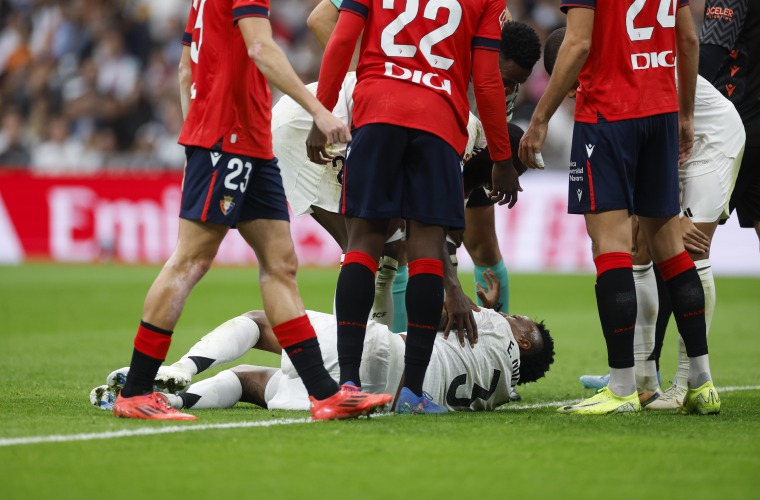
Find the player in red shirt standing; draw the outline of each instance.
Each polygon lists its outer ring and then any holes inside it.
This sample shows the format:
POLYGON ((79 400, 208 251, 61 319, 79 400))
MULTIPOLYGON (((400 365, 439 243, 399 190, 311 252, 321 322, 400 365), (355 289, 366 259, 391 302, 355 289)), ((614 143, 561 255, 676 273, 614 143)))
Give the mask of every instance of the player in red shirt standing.
MULTIPOLYGON (((360 386, 359 371, 367 320, 373 302, 374 280, 389 218, 407 218, 407 246, 409 269, 406 304, 408 319, 404 385, 396 405, 396 412, 433 413, 446 412, 422 393, 422 385, 430 359, 443 304, 443 253, 446 228, 464 228, 464 201, 460 159, 467 142, 468 103, 467 86, 473 76, 475 94, 494 164, 491 197, 513 207, 520 187, 511 159, 503 88, 498 63, 500 33, 505 14, 505 0, 344 0, 336 27, 327 46, 322 65, 317 97, 329 110, 334 106, 355 45, 363 29, 353 108, 354 139, 348 147, 344 169, 341 213, 347 216, 348 250, 340 273, 336 293, 340 382, 360 386)), ((311 160, 322 164, 329 158, 324 145, 330 140, 313 127, 306 145, 311 160)))
MULTIPOLYGON (((313 115, 315 124, 334 142, 350 140, 349 130, 308 92, 271 36, 268 0, 194 0, 183 40, 183 55, 180 67, 181 95, 185 122, 178 142, 186 146, 187 154, 177 247, 153 284, 145 300, 141 324, 136 335, 131 365, 125 384, 114 405, 114 414, 121 417, 166 420, 195 420, 194 416, 175 411, 162 395, 153 392, 153 379, 170 346, 171 336, 190 291, 209 268, 226 233, 234 225, 256 253, 260 264, 260 284, 265 311, 282 348, 288 353, 312 399, 312 418, 317 419, 345 418, 371 412, 374 407, 390 402, 390 395, 373 396, 340 389, 323 366, 318 340, 305 312, 296 284, 297 260, 290 234, 288 210, 277 161, 272 154, 271 122, 271 97, 267 80, 292 97, 313 115)), ((200 358, 192 360, 200 367, 207 366, 211 360, 200 358)))
POLYGON ((678 163, 690 158, 693 141, 693 116, 698 58, 698 45, 687 0, 562 0, 561 7, 567 14, 567 30, 550 82, 536 109, 520 146, 520 158, 530 166, 535 166, 535 155, 544 143, 548 121, 568 91, 579 81, 570 165, 569 213, 584 213, 597 271, 596 294, 600 319, 607 346, 610 375, 609 385, 587 400, 557 409, 560 413, 604 414, 640 411, 634 375, 633 339, 637 307, 632 267, 631 214, 636 214, 671 298, 675 318, 688 353, 690 365, 689 386, 682 411, 686 413, 719 413, 721 402, 712 383, 707 353, 704 292, 697 272, 683 245, 678 217, 679 211, 678 163), (679 77, 676 90, 675 70, 679 77))

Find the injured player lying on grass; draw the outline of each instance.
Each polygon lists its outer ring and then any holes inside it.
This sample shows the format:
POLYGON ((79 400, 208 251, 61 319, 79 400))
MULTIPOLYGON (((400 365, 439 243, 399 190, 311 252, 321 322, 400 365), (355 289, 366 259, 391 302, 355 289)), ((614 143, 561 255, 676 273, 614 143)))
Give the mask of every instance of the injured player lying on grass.
MULTIPOLYGON (((532 382, 544 376, 553 362, 554 354, 553 341, 544 325, 523 316, 510 316, 485 308, 473 307, 479 335, 479 342, 473 347, 465 339, 463 347, 453 334, 447 339, 439 331, 423 387, 427 397, 440 402, 450 411, 488 411, 508 402, 514 385, 532 382)), ((211 367, 235 361, 252 348, 278 354, 282 352, 263 311, 252 311, 225 322, 200 340, 177 363, 160 368, 155 381, 157 391, 162 391, 170 404, 179 409, 230 408, 238 402, 248 402, 272 410, 309 410, 309 399, 304 386, 286 355, 282 357, 280 369, 262 366, 240 365, 223 371, 213 377, 190 385, 191 377, 211 367)), ((392 334, 386 325, 369 320, 361 368, 362 391, 397 395, 402 384, 405 344, 405 334, 392 334)), ((339 370, 336 343, 336 320, 334 315, 312 311, 306 311, 322 346, 325 365, 332 376, 337 379, 339 370)), ((109 410, 126 376, 127 367, 111 373, 106 384, 93 389, 90 396, 92 404, 103 410, 109 410)), ((444 316, 441 325, 447 324, 444 316)))

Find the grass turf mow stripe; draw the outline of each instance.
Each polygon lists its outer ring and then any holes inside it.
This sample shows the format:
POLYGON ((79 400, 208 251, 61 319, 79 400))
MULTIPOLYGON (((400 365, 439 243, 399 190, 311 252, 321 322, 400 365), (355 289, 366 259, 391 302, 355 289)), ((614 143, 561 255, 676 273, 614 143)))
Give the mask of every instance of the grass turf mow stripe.
MULTIPOLYGON (((310 418, 301 418, 297 419, 280 419, 264 421, 174 426, 155 428, 145 428, 133 430, 110 431, 106 432, 62 435, 32 436, 0 439, 0 447, 47 443, 56 443, 78 441, 87 441, 139 436, 144 436, 219 429, 252 428, 281 426, 314 423, 310 418)), ((579 401, 575 399, 571 400, 547 402, 524 405, 506 405, 498 410, 509 411, 529 409, 536 409, 566 405, 579 401)), ((718 392, 727 392, 760 390, 759 384, 752 386, 733 386, 718 388, 718 392)), ((388 412, 373 417, 389 416, 388 412)))

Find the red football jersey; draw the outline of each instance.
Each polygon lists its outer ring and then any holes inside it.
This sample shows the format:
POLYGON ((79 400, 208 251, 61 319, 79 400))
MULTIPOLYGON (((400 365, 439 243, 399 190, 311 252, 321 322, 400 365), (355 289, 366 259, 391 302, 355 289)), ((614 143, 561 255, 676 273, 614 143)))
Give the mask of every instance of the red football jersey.
POLYGON ((561 9, 566 13, 568 9, 577 7, 595 9, 591 50, 578 78, 580 83, 576 98, 575 121, 596 124, 600 118, 612 121, 643 117, 678 111, 678 100, 675 79, 676 49, 676 34, 675 25, 677 8, 688 6, 688 0, 561 0, 561 9))
POLYGON ((459 152, 463 152, 467 142, 467 129, 469 106, 467 91, 472 68, 471 51, 475 48, 499 51, 501 28, 506 2, 502 0, 343 0, 341 10, 357 14, 366 20, 357 70, 357 83, 354 93, 353 123, 357 127, 371 123, 387 123, 427 131, 442 138, 459 152))
POLYGON ((194 0, 183 39, 183 43, 190 46, 192 75, 191 104, 179 138, 179 144, 209 148, 220 142, 222 151, 264 159, 273 159, 271 129, 271 95, 267 81, 249 57, 243 38, 236 24, 239 19, 246 17, 269 17, 269 0, 194 0))

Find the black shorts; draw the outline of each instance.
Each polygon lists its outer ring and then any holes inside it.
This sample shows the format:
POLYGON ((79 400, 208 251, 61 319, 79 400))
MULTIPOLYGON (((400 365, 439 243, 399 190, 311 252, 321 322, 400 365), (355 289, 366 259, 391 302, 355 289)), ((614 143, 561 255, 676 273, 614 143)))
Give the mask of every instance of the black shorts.
POLYGON ((340 210, 344 215, 370 219, 404 218, 428 224, 454 228, 464 228, 464 200, 460 157, 453 147, 437 136, 427 132, 388 124, 377 123, 365 125, 353 131, 353 139, 347 149, 341 197, 340 210))
POLYGON ((745 124, 746 144, 743 159, 729 205, 731 210, 736 210, 740 226, 750 228, 754 226, 755 221, 760 221, 760 117, 745 124))
POLYGON ((668 113, 648 117, 611 122, 603 121, 594 124, 576 122, 574 126, 569 177, 568 212, 578 214, 614 210, 627 209, 629 213, 647 217, 671 217, 680 214, 678 164, 678 124, 677 113, 668 113))
POLYGON ((197 147, 186 147, 187 164, 184 177, 180 217, 185 219, 219 224, 232 227, 239 222, 258 219, 289 220, 287 203, 276 158, 266 160, 197 147))

